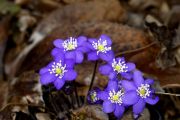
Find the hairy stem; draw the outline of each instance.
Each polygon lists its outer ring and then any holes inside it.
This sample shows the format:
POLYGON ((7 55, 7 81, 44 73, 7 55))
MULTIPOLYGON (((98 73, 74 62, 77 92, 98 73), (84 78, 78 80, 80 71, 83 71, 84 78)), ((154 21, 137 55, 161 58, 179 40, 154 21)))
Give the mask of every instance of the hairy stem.
POLYGON ((91 81, 88 92, 91 90, 95 79, 97 66, 98 62, 97 60, 95 63, 95 64, 92 77, 91 81))
POLYGON ((91 90, 95 79, 97 66, 98 65, 98 61, 96 61, 94 66, 92 78, 91 77, 91 82, 89 88, 85 97, 84 101, 85 105, 87 101, 87 97, 90 90, 91 90))
POLYGON ((73 86, 74 84, 75 92, 76 99, 78 106, 79 108, 80 106, 80 104, 78 96, 77 89, 75 81, 74 80, 73 86))

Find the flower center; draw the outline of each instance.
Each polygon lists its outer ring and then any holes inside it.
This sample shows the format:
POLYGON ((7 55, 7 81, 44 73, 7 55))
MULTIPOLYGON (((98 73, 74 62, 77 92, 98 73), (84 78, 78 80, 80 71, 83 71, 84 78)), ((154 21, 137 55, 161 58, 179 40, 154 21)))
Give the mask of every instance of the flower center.
POLYGON ((140 94, 144 96, 146 94, 146 90, 142 88, 139 92, 140 92, 140 94))
POLYGON ((97 97, 97 92, 96 91, 92 91, 90 94, 90 98, 92 102, 95 102, 100 99, 97 97))
POLYGON ((123 90, 118 90, 120 91, 116 92, 113 90, 109 92, 109 97, 108 98, 112 103, 116 103, 121 105, 122 103, 122 96, 125 94, 121 91, 123 90))
POLYGON ((117 71, 120 71, 121 70, 121 66, 119 65, 115 65, 114 69, 117 71))
POLYGON ((104 51, 105 49, 106 48, 102 45, 99 45, 98 48, 99 51, 104 51))
POLYGON ((77 45, 77 39, 76 39, 72 37, 68 38, 70 39, 64 41, 63 43, 64 51, 68 51, 76 49, 77 45))
POLYGON ((111 50, 111 47, 106 46, 108 45, 106 40, 99 39, 97 42, 93 42, 92 45, 97 51, 97 53, 98 55, 100 51, 101 52, 105 53, 110 50, 111 50))
POLYGON ((65 72, 67 72, 66 67, 66 63, 63 67, 61 62, 61 61, 57 63, 55 62, 54 61, 51 67, 51 69, 49 69, 50 74, 55 74, 55 76, 59 76, 57 77, 62 78, 63 77, 65 72))
POLYGON ((115 95, 111 98, 115 101, 118 101, 119 97, 118 95, 115 95))
POLYGON ((56 69, 56 74, 61 74, 62 72, 63 71, 59 68, 56 69))
POLYGON ((151 92, 149 89, 150 85, 146 84, 142 84, 140 85, 142 86, 138 87, 137 92, 137 94, 143 98, 149 97, 151 92))
POLYGON ((113 70, 119 73, 126 72, 127 72, 127 68, 128 68, 126 64, 125 65, 125 61, 119 60, 118 62, 114 59, 113 58, 113 63, 112 64, 113 70))

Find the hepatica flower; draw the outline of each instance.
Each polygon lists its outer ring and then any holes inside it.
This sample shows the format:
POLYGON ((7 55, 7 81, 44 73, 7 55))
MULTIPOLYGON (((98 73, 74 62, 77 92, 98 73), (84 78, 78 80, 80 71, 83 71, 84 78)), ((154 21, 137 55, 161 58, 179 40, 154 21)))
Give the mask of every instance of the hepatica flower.
POLYGON ((108 61, 112 59, 113 59, 114 55, 114 54, 111 47, 112 43, 111 38, 106 35, 102 34, 104 35, 101 35, 99 39, 91 38, 88 39, 89 44, 88 42, 87 46, 90 50, 90 52, 88 52, 88 60, 90 60, 94 61, 99 59, 99 58, 103 60, 108 61))
POLYGON ((90 91, 89 91, 87 99, 90 104, 97 104, 101 102, 98 96, 98 92, 101 90, 98 88, 96 88, 94 89, 90 91))
POLYGON ((65 40, 59 39, 55 40, 53 44, 54 44, 56 48, 53 49, 51 53, 54 57, 58 56, 60 54, 64 54, 66 59, 71 59, 75 60, 76 63, 81 63, 83 61, 84 57, 83 53, 87 52, 89 50, 87 49, 89 48, 85 47, 87 40, 87 38, 83 36, 81 36, 77 38, 71 37, 69 37, 69 38, 65 40))
POLYGON ((107 88, 103 91, 99 92, 98 95, 99 99, 103 100, 103 110, 105 113, 109 113, 114 112, 114 115, 118 118, 120 118, 123 114, 125 109, 123 105, 123 101, 122 98, 124 95, 124 94, 123 90, 118 87, 117 81, 109 81, 107 88))
POLYGON ((153 80, 149 79, 144 80, 141 71, 135 71, 135 63, 126 62, 123 57, 114 58, 114 54, 111 47, 112 43, 111 39, 106 35, 102 34, 99 39, 91 38, 87 39, 86 37, 82 36, 76 38, 70 37, 65 40, 59 39, 55 40, 53 44, 54 44, 55 48, 54 48, 51 53, 55 59, 46 66, 39 71, 40 76, 40 81, 42 85, 54 84, 57 90, 61 89, 64 85, 66 81, 71 81, 76 79, 77 75, 76 71, 74 69, 74 65, 83 61, 84 57, 84 53, 87 53, 88 60, 95 61, 99 59, 103 60, 107 62, 107 64, 100 66, 99 70, 103 75, 107 75, 110 79, 106 88, 102 91, 97 88, 93 90, 89 91, 87 99, 89 103, 103 103, 103 111, 106 113, 111 113, 113 112, 116 117, 119 118, 123 115, 125 108, 132 105, 134 114, 138 115, 142 112, 145 107, 146 103, 153 105, 157 103, 159 99, 158 97, 154 95, 154 91, 151 87, 153 80), (118 75, 119 75, 127 80, 118 81, 118 75))
POLYGON ((52 83, 53 83, 56 88, 57 90, 58 88, 58 90, 62 88, 65 83, 65 81, 71 81, 75 79, 77 75, 76 70, 75 72, 73 68, 74 66, 74 61, 72 60, 65 60, 62 54, 60 57, 56 58, 53 62, 49 63, 46 67, 42 68, 39 73, 40 73, 40 81, 42 85, 46 85, 52 83))
POLYGON ((153 84, 153 80, 152 79, 148 79, 144 80, 144 79, 141 72, 139 71, 135 71, 133 75, 133 82, 129 81, 125 81, 125 80, 122 81, 122 85, 126 92, 126 93, 123 97, 124 104, 129 105, 133 105, 133 113, 137 115, 141 113, 145 107, 146 102, 147 103, 153 105, 157 103, 159 99, 157 96, 154 96, 154 90, 152 90, 151 85, 153 84))
POLYGON ((135 69, 135 64, 133 63, 126 63, 124 58, 122 56, 121 58, 119 58, 121 57, 115 58, 110 61, 106 64, 99 67, 100 74, 101 72, 104 76, 105 75, 109 76, 110 79, 112 79, 116 78, 119 73, 122 77, 123 77, 127 79, 129 79, 133 76, 132 75, 131 71, 135 69))

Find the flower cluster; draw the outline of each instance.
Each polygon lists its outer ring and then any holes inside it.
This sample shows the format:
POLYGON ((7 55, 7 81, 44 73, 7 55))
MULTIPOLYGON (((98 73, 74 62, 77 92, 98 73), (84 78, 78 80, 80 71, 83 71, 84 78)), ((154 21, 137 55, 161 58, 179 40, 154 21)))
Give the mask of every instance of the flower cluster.
POLYGON ((64 85, 66 81, 71 81, 76 79, 78 73, 74 69, 75 65, 82 63, 84 59, 84 55, 87 54, 87 60, 92 61, 102 60, 106 62, 106 64, 99 66, 99 70, 101 74, 108 76, 109 80, 107 87, 103 91, 97 88, 91 91, 89 91, 87 99, 91 104, 95 103, 102 104, 104 113, 109 113, 113 112, 116 117, 119 118, 124 114, 125 108, 132 106, 133 108, 133 112, 135 115, 139 115, 145 107, 146 103, 153 105, 157 103, 159 99, 158 97, 154 95, 154 91, 151 86, 153 83, 153 79, 145 79, 143 75, 140 71, 136 70, 135 64, 130 62, 126 62, 123 57, 115 57, 111 46, 112 42, 109 36, 102 34, 99 39, 93 38, 89 38, 82 36, 76 38, 72 37, 64 40, 60 39, 55 40, 53 44, 56 47, 52 50, 51 55, 53 56, 53 60, 45 67, 40 70, 40 81, 42 85, 53 84, 57 90, 61 89, 64 85))

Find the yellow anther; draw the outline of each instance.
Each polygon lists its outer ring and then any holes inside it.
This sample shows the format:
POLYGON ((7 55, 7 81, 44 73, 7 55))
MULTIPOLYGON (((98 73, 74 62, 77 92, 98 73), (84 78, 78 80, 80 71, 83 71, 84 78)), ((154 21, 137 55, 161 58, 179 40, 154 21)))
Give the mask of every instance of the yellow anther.
POLYGON ((104 51, 105 49, 106 48, 102 45, 98 45, 98 50, 100 51, 104 51))
POLYGON ((56 69, 56 74, 61 74, 62 72, 63 71, 59 68, 56 69))
POLYGON ((146 94, 146 90, 142 88, 143 89, 139 89, 141 90, 139 91, 141 95, 145 96, 144 95, 146 94))
POLYGON ((68 50, 73 50, 75 48, 74 45, 70 44, 68 44, 68 50))
POLYGON ((117 95, 115 95, 111 98, 115 101, 118 101, 119 100, 119 96, 117 95))
POLYGON ((121 66, 120 65, 116 65, 114 69, 119 72, 121 70, 121 66))

